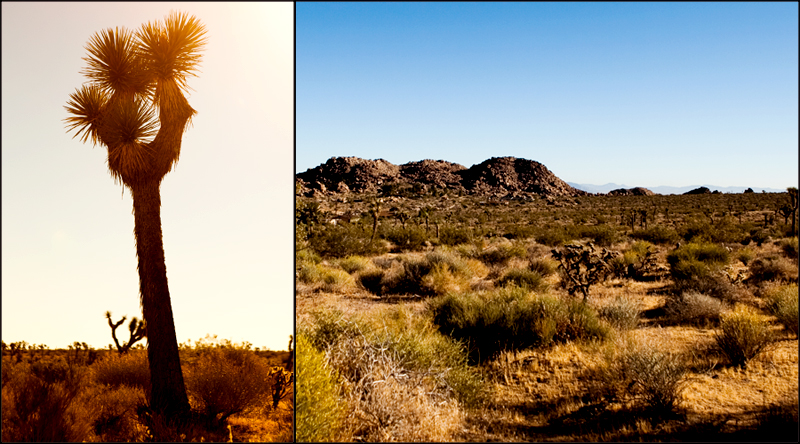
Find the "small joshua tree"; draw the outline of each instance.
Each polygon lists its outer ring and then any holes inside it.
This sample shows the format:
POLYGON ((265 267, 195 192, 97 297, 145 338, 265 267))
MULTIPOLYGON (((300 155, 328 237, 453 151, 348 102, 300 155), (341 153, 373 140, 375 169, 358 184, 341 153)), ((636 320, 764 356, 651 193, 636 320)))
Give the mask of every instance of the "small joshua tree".
POLYGON ((583 295, 583 303, 587 301, 590 286, 602 281, 607 277, 611 270, 609 260, 614 257, 615 253, 604 248, 598 253, 592 242, 587 246, 567 244, 562 252, 557 249, 552 250, 553 257, 559 261, 559 269, 563 270, 564 283, 570 295, 574 295, 579 290, 583 295))
POLYGON ((269 377, 272 382, 272 394, 273 402, 272 406, 274 410, 277 407, 281 399, 283 399, 287 394, 289 389, 292 385, 293 381, 293 373, 279 366, 270 368, 269 377))
POLYGON ((109 325, 111 329, 112 337, 119 353, 122 354, 126 353, 134 343, 146 337, 146 329, 145 322, 134 317, 129 324, 129 330, 130 336, 129 341, 120 345, 116 335, 116 329, 126 320, 126 316, 123 316, 118 322, 114 323, 111 319, 111 312, 107 310, 106 315, 109 325))

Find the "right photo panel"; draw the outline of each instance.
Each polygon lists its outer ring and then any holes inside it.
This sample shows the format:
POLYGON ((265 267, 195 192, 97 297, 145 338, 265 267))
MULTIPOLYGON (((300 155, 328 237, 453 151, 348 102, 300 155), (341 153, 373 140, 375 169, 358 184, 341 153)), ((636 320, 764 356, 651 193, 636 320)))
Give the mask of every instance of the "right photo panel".
POLYGON ((302 442, 798 441, 798 3, 403 2, 383 3, 297 3, 295 33, 295 440, 302 442))

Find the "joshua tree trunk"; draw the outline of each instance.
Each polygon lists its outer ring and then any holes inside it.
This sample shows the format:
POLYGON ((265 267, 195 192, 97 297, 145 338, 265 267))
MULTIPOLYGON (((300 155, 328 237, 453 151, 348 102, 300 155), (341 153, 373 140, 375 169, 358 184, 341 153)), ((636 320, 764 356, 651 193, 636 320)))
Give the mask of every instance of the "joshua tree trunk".
POLYGON ((135 233, 142 308, 144 318, 147 324, 148 348, 148 355, 151 377, 151 408, 170 416, 190 411, 180 364, 178 347, 167 279, 161 228, 159 180, 151 180, 132 185, 135 225, 135 233))

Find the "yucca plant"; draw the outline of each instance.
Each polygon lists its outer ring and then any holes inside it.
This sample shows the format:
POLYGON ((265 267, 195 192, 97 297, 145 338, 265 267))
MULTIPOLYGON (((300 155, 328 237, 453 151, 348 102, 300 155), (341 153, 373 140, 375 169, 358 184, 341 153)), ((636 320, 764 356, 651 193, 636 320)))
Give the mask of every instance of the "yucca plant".
POLYGON ((87 46, 87 67, 82 73, 91 80, 71 95, 66 109, 72 115, 65 119, 69 131, 76 130, 83 142, 90 140, 106 147, 108 167, 112 177, 130 190, 133 200, 135 226, 134 233, 137 252, 140 287, 140 300, 147 329, 149 363, 152 383, 151 408, 169 416, 190 411, 180 365, 177 342, 165 267, 160 214, 160 182, 179 160, 182 135, 195 112, 184 96, 188 76, 195 76, 205 42, 205 28, 194 16, 173 12, 162 22, 146 23, 136 32, 118 28, 102 30, 91 37, 87 46))

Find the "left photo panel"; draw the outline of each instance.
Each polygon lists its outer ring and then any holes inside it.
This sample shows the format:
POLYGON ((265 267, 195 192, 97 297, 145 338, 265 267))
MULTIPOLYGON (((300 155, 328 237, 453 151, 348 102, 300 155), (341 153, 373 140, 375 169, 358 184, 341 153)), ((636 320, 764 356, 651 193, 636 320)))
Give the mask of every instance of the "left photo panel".
POLYGON ((294 4, 242 2, 2 3, 2 441, 173 442, 293 442, 294 386, 294 241, 294 4))

